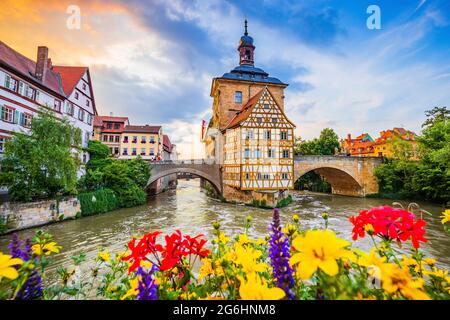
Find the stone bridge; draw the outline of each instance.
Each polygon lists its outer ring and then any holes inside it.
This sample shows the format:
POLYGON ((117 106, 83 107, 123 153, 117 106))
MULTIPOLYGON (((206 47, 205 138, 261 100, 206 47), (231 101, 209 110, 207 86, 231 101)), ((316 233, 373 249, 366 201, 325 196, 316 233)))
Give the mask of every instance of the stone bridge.
POLYGON ((206 160, 178 160, 174 161, 160 161, 152 162, 150 166, 151 170, 151 175, 147 184, 147 188, 154 182, 163 177, 174 174, 186 174, 186 173, 194 175, 204 179, 211 183, 220 195, 222 192, 222 183, 220 165, 214 163, 214 159, 210 161, 206 160))
MULTIPOLYGON (((295 158, 294 167, 294 175, 295 181, 308 172, 313 171, 317 173, 330 183, 333 194, 364 197, 368 194, 378 192, 378 185, 374 173, 374 169, 382 162, 381 158, 367 157, 325 156, 299 156, 295 158)), ((147 187, 162 177, 174 174, 187 173, 200 177, 210 182, 221 195, 222 191, 222 181, 220 165, 215 163, 214 160, 181 160, 179 161, 160 161, 151 163, 151 176, 147 184, 147 187)))
POLYGON ((374 175, 374 169, 383 162, 381 158, 371 157, 358 157, 336 156, 300 156, 295 157, 294 168, 294 175, 295 181, 308 172, 313 171, 319 174, 331 185, 333 194, 363 197, 369 194, 378 192, 378 184, 374 175))

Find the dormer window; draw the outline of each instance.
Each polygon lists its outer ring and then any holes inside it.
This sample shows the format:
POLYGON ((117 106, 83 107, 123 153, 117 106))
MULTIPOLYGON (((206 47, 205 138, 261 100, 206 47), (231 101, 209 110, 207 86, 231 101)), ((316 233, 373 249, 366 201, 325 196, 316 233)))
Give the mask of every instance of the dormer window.
POLYGON ((235 103, 241 104, 242 102, 242 92, 240 91, 236 91, 235 94, 235 103))

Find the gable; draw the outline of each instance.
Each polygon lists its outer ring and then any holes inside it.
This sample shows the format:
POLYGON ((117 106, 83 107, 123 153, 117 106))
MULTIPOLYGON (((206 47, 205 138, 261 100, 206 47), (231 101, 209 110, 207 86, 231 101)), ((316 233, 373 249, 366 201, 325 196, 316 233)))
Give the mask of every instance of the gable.
POLYGON ((249 127, 268 128, 295 128, 295 125, 290 121, 274 99, 267 87, 262 91, 262 93, 252 107, 251 110, 245 120, 241 122, 241 126, 249 127))

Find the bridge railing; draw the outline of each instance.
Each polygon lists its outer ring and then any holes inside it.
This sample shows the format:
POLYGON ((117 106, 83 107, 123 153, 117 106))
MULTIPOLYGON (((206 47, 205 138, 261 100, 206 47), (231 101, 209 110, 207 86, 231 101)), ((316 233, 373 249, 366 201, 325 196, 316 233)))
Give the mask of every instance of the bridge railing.
POLYGON ((167 160, 157 161, 151 162, 151 165, 177 165, 188 164, 192 164, 205 165, 203 164, 211 165, 216 164, 215 159, 187 159, 185 160, 167 160))

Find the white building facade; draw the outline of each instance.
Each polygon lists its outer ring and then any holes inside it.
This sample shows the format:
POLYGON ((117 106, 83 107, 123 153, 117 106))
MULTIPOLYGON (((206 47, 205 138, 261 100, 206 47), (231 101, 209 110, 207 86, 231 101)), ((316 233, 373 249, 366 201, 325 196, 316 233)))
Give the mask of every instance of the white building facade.
MULTIPOLYGON (((27 58, 0 41, 0 158, 4 150, 6 140, 15 132, 22 132, 26 133, 30 130, 32 118, 37 115, 41 108, 53 111, 56 117, 61 118, 65 117, 76 127, 82 131, 82 147, 86 147, 93 131, 93 119, 96 112, 95 103, 89 71, 88 67, 61 67, 53 66, 51 61, 48 57, 48 47, 38 47, 37 58, 36 62, 27 58)), ((87 152, 78 149, 82 163, 89 161, 87 152)), ((80 169, 79 175, 84 172, 80 169)))

